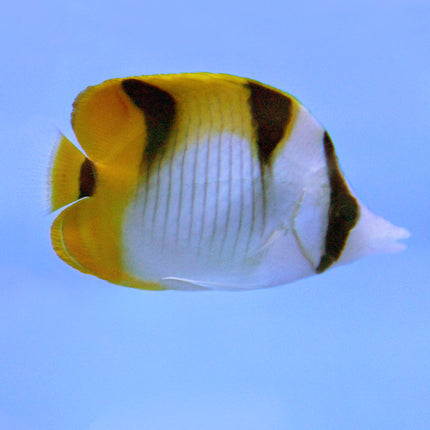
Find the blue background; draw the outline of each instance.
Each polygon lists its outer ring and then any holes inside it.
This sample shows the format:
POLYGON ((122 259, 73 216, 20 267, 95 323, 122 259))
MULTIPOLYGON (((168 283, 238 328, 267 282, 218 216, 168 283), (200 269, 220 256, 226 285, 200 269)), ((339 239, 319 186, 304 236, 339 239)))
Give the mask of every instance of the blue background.
POLYGON ((191 0, 155 2, 75 0, 71 2, 11 2, 2 8, 0 88, 0 173, 1 177, 0 248, 0 429, 209 429, 430 429, 430 133, 430 7, 427 0, 357 1, 241 1, 195 2, 191 0), (284 287, 243 293, 148 292, 119 287, 75 271, 56 258, 50 246, 49 229, 54 216, 48 215, 45 188, 51 150, 60 130, 73 137, 69 122, 73 98, 85 87, 113 77, 187 71, 223 72, 251 77, 293 93, 325 125, 334 140, 341 165, 358 195, 371 209, 412 232, 406 252, 372 257, 284 287))

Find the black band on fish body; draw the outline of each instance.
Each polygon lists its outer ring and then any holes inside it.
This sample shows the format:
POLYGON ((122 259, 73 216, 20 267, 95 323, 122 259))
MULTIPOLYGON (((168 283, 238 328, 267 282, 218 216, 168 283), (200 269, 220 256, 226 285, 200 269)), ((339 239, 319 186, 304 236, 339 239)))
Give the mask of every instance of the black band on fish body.
POLYGON ((315 272, 322 273, 339 259, 345 246, 350 232, 354 227, 359 219, 360 213, 359 205, 357 201, 350 191, 346 183, 340 170, 332 141, 328 133, 325 132, 323 141, 330 187, 330 201, 328 213, 328 225, 325 240, 325 249, 318 266, 315 272))
POLYGON ((282 139, 289 124, 293 116, 292 112, 293 102, 288 96, 259 84, 251 81, 247 85, 250 91, 250 96, 248 102, 250 106, 252 118, 257 132, 258 158, 262 167, 269 164, 271 156, 276 147, 282 139))
POLYGON ((143 156, 144 158, 143 163, 150 165, 160 155, 164 153, 169 133, 175 120, 176 112, 176 101, 169 93, 155 86, 138 79, 132 78, 122 80, 122 87, 124 91, 138 108, 141 109, 144 115, 147 128, 147 141, 143 156))

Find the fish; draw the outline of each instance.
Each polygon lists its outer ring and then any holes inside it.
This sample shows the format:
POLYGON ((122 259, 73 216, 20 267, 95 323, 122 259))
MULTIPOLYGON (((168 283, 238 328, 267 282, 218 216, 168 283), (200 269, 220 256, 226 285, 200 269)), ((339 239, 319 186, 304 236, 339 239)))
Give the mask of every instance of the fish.
POLYGON ((85 89, 74 101, 71 121, 74 133, 82 151, 62 134, 50 164, 50 204, 52 212, 60 210, 51 227, 51 241, 55 253, 73 268, 115 284, 147 290, 248 290, 283 285, 378 252, 402 251, 409 233, 370 211, 357 197, 341 171, 332 140, 326 130, 294 96, 255 80, 224 74, 200 73, 184 73, 116 78, 85 89))

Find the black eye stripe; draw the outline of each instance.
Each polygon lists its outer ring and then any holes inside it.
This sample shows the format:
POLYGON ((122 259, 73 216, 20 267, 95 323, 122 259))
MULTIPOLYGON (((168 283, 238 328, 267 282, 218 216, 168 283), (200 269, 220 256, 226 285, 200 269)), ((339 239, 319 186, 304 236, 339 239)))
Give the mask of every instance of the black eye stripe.
POLYGON ((85 197, 92 196, 94 192, 96 184, 96 172, 95 165, 87 157, 81 165, 79 183, 80 183, 79 190, 79 199, 85 197))

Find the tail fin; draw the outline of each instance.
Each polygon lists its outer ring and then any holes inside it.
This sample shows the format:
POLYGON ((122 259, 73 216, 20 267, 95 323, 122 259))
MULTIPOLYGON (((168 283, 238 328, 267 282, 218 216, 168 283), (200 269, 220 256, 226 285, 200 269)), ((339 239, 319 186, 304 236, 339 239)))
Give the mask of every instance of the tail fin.
POLYGON ((50 172, 50 210, 54 211, 71 203, 79 199, 80 195, 80 175, 81 167, 86 159, 85 155, 79 150, 63 135, 62 135, 55 152, 50 172))
POLYGON ((361 215, 357 225, 351 232, 346 246, 342 254, 339 262, 343 264, 363 256, 378 253, 388 253, 400 251, 405 249, 406 245, 398 241, 409 238, 410 234, 407 230, 396 226, 379 216, 373 213, 364 205, 360 204, 361 215))

